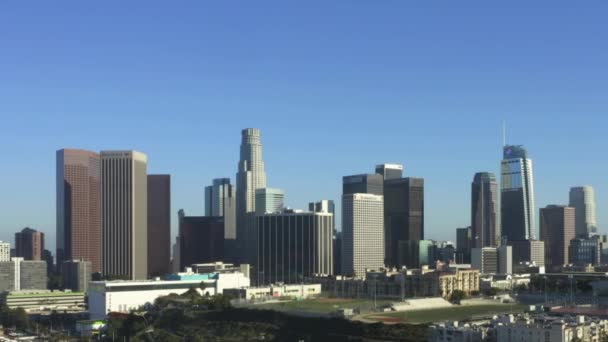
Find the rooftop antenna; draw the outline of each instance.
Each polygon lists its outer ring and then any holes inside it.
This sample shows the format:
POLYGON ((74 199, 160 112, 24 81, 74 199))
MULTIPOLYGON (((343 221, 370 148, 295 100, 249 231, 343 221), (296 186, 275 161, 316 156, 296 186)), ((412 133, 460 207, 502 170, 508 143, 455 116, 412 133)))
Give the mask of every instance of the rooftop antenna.
POLYGON ((503 143, 503 147, 507 146, 506 145, 506 124, 504 120, 503 119, 502 129, 503 143))

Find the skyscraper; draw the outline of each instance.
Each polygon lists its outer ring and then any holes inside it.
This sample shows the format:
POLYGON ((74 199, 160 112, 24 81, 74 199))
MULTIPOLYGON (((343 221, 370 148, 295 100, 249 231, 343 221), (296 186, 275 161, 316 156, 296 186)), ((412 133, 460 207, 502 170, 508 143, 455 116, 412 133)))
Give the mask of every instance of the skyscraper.
POLYGON ((456 232, 457 236, 457 250, 456 263, 471 263, 471 251, 473 242, 472 239, 472 227, 467 227, 465 228, 457 228, 456 232))
POLYGON ((170 175, 147 175, 147 220, 148 228, 147 232, 148 240, 148 275, 153 276, 159 276, 170 272, 170 265, 171 253, 170 249, 171 239, 171 180, 170 175))
POLYGON ((359 277, 365 277, 365 270, 369 268, 374 269, 384 267, 384 226, 383 203, 383 196, 365 193, 357 193, 353 194, 344 194, 342 198, 342 272, 347 275, 353 275, 359 277))
POLYGON ((148 198, 147 191, 147 155, 136 151, 101 151, 102 179, 102 208, 103 246, 103 274, 110 276, 121 276, 136 280, 147 278, 148 250, 147 220, 148 216, 147 209, 148 198))
POLYGON ((260 139, 260 130, 256 128, 248 128, 241 131, 242 138, 240 148, 240 159, 238 165, 238 170, 236 175, 237 191, 236 214, 236 220, 237 238, 239 249, 242 253, 239 259, 242 261, 253 258, 253 250, 250 248, 252 244, 250 240, 255 238, 249 228, 252 221, 251 217, 256 208, 255 201, 255 189, 266 188, 266 176, 262 154, 262 145, 260 139))
POLYGON ((399 164, 379 164, 381 165, 377 165, 375 170, 376 174, 379 174, 383 176, 384 180, 397 179, 398 179, 402 178, 403 172, 403 165, 399 164))
POLYGON ((472 184, 471 199, 471 222, 473 243, 473 247, 477 248, 488 247, 494 247, 499 244, 500 234, 498 218, 498 187, 494 173, 481 172, 475 174, 472 184))
POLYGON ((343 176, 343 195, 359 193, 364 193, 378 195, 383 195, 383 176, 379 174, 358 174, 360 175, 343 176))
POLYGON ((24 258, 24 260, 43 260, 44 242, 44 233, 35 230, 27 227, 22 230, 23 231, 15 233, 16 256, 24 258))
POLYGON ((335 205, 333 200, 320 200, 322 201, 314 202, 309 202, 309 211, 314 212, 326 213, 330 213, 335 215, 335 205))
POLYGON ((269 213, 275 213, 279 212, 283 209, 284 205, 284 192, 282 189, 272 188, 262 188, 255 190, 255 200, 256 206, 255 212, 259 215, 269 213))
POLYGON ((386 264, 393 266, 399 266, 399 241, 419 241, 424 239, 424 178, 417 178, 409 177, 407 178, 392 179, 384 181, 384 198, 385 252, 386 264))
POLYGON ((569 262, 569 246, 571 241, 575 236, 575 208, 571 207, 556 205, 551 205, 540 209, 540 235, 545 244, 545 266, 553 270, 557 270, 569 262))
POLYGON ((224 217, 224 253, 225 261, 231 262, 238 261, 238 254, 236 219, 236 189, 230 182, 230 178, 220 178, 212 180, 212 185, 205 188, 205 216, 224 217))
POLYGON ((501 235, 507 238, 507 242, 535 239, 535 216, 534 212, 535 208, 533 178, 532 160, 528 158, 527 151, 520 145, 518 146, 506 145, 503 150, 503 159, 501 163, 501 235))
POLYGON ((258 282, 264 284, 283 282, 288 283, 300 283, 303 277, 318 275, 333 275, 333 214, 317 212, 286 212, 256 215, 257 255, 255 266, 258 282))
POLYGON ((585 238, 597 232, 596 207, 594 189, 590 186, 582 186, 580 187, 571 187, 569 195, 569 206, 575 208, 575 220, 576 236, 580 238, 585 238))
POLYGON ((100 272, 102 268, 101 178, 100 157, 98 153, 75 149, 64 149, 56 151, 56 245, 57 249, 56 253, 57 265, 61 265, 64 260, 80 259, 92 262, 92 272, 100 272))

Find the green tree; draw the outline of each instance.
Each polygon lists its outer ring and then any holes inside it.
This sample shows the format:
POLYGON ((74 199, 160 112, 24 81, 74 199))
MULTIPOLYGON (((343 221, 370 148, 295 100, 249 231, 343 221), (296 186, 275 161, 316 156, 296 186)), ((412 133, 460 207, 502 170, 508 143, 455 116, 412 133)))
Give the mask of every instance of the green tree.
POLYGON ((461 300, 467 297, 464 291, 460 290, 455 290, 451 293, 450 297, 450 301, 457 304, 460 304, 461 300))

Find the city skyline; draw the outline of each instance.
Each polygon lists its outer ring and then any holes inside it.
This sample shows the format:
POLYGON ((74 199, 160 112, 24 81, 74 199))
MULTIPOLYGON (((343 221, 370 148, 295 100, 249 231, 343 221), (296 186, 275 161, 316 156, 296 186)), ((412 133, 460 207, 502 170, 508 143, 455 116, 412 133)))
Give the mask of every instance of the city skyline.
POLYGON ((381 6, 310 3, 308 8, 276 3, 277 13, 250 5, 235 9, 222 4, 197 6, 188 11, 175 7, 121 9, 109 30, 105 11, 93 11, 78 3, 67 13, 47 3, 31 8, 16 3, 0 13, 0 28, 12 33, 3 46, 12 53, 0 55, 0 96, 2 124, 0 142, 4 168, 0 170, 1 199, 0 240, 13 242, 13 233, 27 226, 45 233, 49 251, 55 251, 55 201, 54 150, 71 147, 89 150, 136 149, 149 155, 149 172, 172 174, 172 237, 177 231, 176 210, 182 208, 193 215, 203 215, 201 188, 215 178, 234 177, 239 148, 238 132, 245 127, 258 127, 263 135, 265 167, 270 185, 285 189, 287 206, 304 209, 310 200, 334 199, 340 228, 341 176, 367 171, 381 163, 404 164, 404 176, 425 178, 425 239, 455 240, 455 228, 470 225, 470 181, 475 172, 488 171, 500 176, 501 122, 506 120, 508 144, 524 144, 535 161, 535 212, 550 203, 567 204, 569 187, 591 184, 596 192, 599 233, 605 233, 608 165, 600 158, 608 146, 603 138, 608 122, 604 92, 608 54, 603 41, 606 31, 603 15, 606 3, 580 8, 540 6, 525 10, 506 5, 499 11, 484 2, 473 8, 449 3, 442 9, 401 4, 381 6), (86 26, 87 30, 67 30, 58 20, 86 26), (235 22, 217 19, 231 17, 235 22))

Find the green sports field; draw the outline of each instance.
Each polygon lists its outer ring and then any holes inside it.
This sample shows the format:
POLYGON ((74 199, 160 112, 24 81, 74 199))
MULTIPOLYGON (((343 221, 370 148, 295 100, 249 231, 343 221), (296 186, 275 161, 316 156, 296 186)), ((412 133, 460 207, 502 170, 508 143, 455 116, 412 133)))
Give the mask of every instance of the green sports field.
POLYGON ((371 314, 364 317, 366 320, 390 323, 428 323, 448 321, 451 320, 458 321, 475 317, 489 316, 495 314, 522 313, 525 307, 524 305, 516 304, 511 305, 507 304, 484 304, 480 305, 460 306, 454 306, 447 308, 442 308, 425 310, 421 310, 405 312, 398 312, 371 314))

